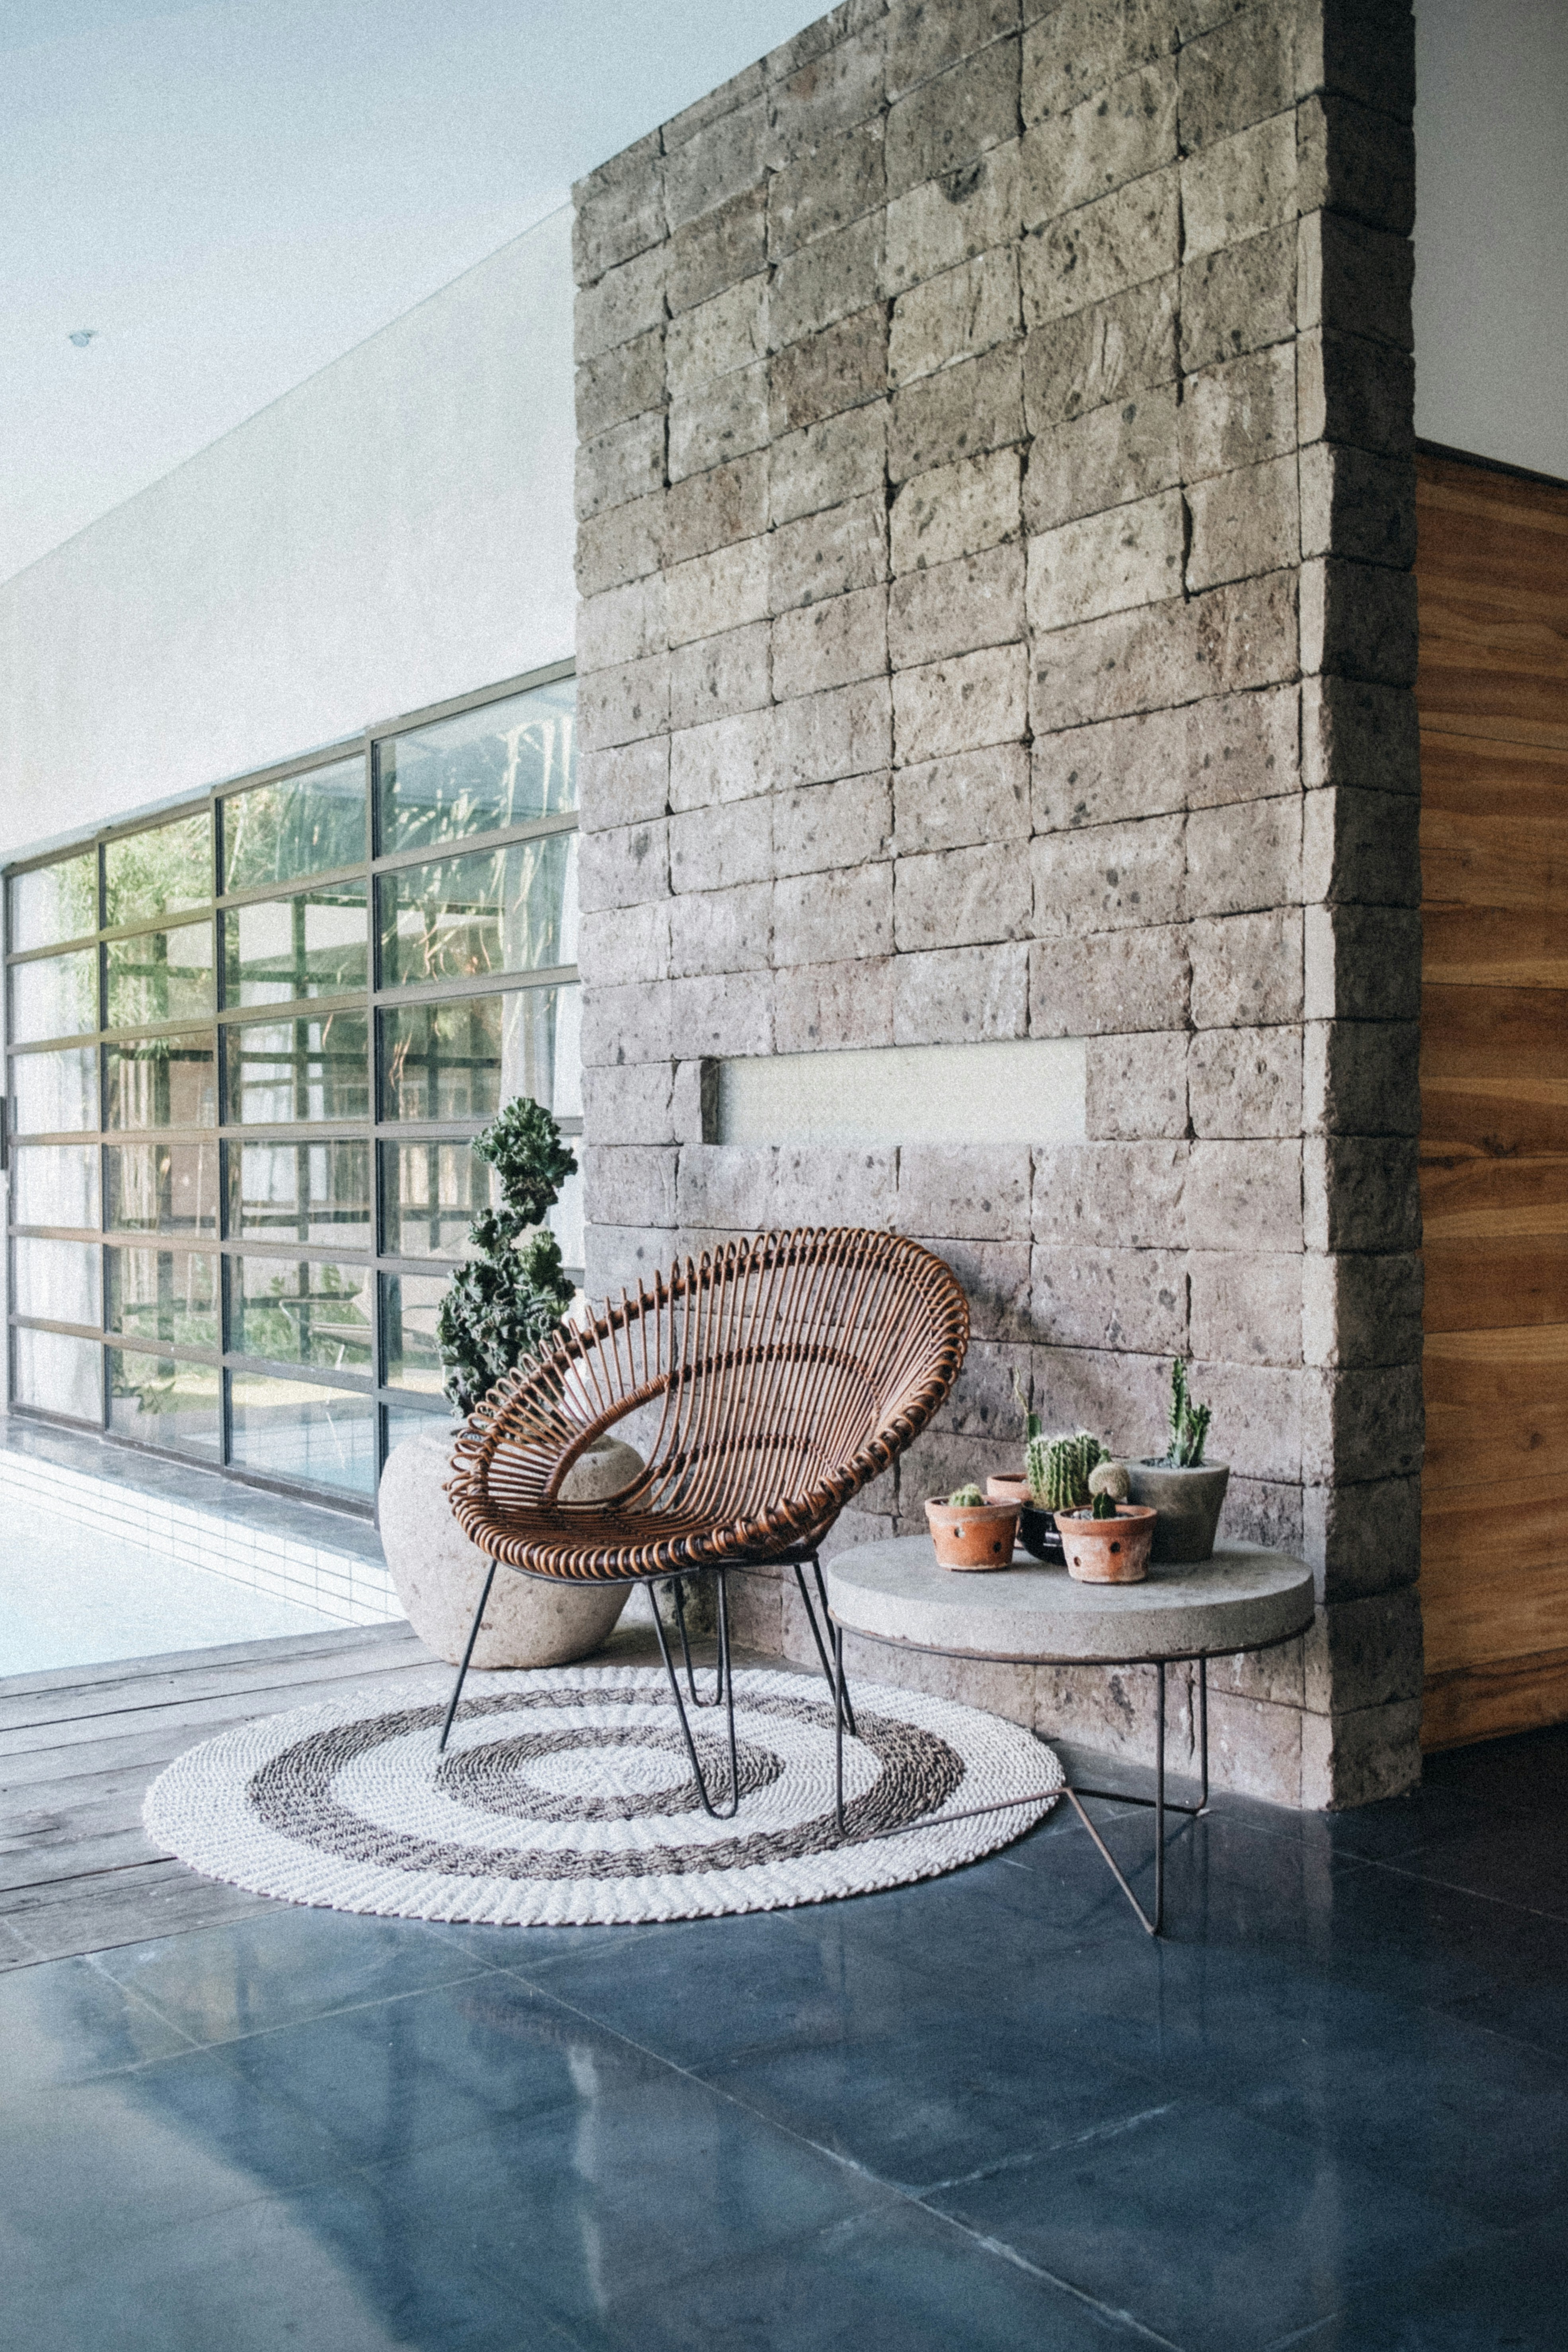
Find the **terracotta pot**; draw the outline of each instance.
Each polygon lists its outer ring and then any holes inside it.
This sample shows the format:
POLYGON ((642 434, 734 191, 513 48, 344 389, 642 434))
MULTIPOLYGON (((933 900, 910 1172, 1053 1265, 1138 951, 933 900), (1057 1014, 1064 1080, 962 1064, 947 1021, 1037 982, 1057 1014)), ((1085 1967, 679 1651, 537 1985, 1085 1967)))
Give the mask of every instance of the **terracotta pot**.
POLYGON ((1016 1503, 990 1501, 976 1507, 952 1507, 942 1498, 927 1499, 925 1509, 938 1565, 951 1570, 994 1570, 1010 1567, 1016 1538, 1019 1512, 1016 1503))
POLYGON ((1157 1514, 1152 1558, 1156 1564, 1201 1562, 1212 1558, 1217 1527, 1228 1484, 1229 1467, 1224 1465, 1185 1467, 1145 1460, 1127 1462, 1131 1502, 1153 1508, 1157 1514))
POLYGON ((1021 1472, 988 1476, 986 1492, 990 1499, 1002 1502, 1017 1501, 1020 1507, 1019 1543, 1036 1559, 1059 1565, 1064 1558, 1062 1541, 1055 1523, 1054 1515, 1031 1501, 1026 1475, 1021 1472))
POLYGON ((1130 1583, 1145 1580, 1156 1514, 1151 1507, 1121 1504, 1113 1517, 1094 1518, 1090 1510, 1058 1513, 1056 1521, 1062 1535, 1068 1573, 1077 1580, 1101 1583, 1130 1583))

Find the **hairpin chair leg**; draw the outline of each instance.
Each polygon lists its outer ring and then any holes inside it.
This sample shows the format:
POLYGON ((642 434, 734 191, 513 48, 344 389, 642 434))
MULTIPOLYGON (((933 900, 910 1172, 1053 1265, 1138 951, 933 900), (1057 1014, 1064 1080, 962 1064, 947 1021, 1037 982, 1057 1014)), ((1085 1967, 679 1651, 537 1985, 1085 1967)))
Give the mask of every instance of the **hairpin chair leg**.
POLYGON ((714 1700, 706 1704, 717 1706, 721 1693, 726 1705, 730 1773, 729 1801, 721 1810, 713 1803, 701 1768, 680 1686, 679 1675, 655 1596, 654 1617, 656 1631, 700 1801, 705 1811, 715 1820, 731 1820, 738 1811, 739 1789, 737 1745, 734 1717, 734 1692, 731 1659, 726 1570, 718 1570, 719 1643, 718 1687, 714 1700))
MULTIPOLYGON (((710 1700, 702 1700, 698 1691, 689 1644, 684 1603, 684 1577, 672 1579, 672 1595, 691 1705, 698 1708, 717 1707, 723 1699, 727 1678, 727 1652, 721 1644, 714 1694, 710 1700)), ((721 1587, 724 1571, 718 1571, 721 1587)))
MULTIPOLYGON (((844 1711, 846 1725, 852 1738, 856 1735, 855 1720, 847 1685, 836 1673, 828 1655, 815 1608, 805 1583, 804 1564, 795 1563, 795 1571, 797 1586, 826 1680, 844 1711)), ((819 1558, 813 1553, 810 1563, 813 1570, 822 1612, 822 1622, 831 1626, 831 1616, 826 1598, 825 1581, 819 1558)))
POLYGON ((445 1750, 493 1582, 498 1563, 492 1558, 482 1589, 437 1744, 439 1753, 445 1750))

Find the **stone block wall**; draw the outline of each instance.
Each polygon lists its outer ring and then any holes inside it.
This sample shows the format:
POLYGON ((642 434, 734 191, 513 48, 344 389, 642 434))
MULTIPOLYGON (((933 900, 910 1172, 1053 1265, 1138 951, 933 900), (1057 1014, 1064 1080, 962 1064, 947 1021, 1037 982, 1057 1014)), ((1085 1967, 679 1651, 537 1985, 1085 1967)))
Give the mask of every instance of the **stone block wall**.
MULTIPOLYGON (((1305 1643, 1213 1676, 1217 1777, 1293 1804, 1350 1804, 1407 1784, 1417 1773, 1420 1240, 1415 1185, 1419 950, 1411 322, 1413 39, 1409 13, 1383 0, 854 0, 593 174, 576 189, 583 875, 590 1289, 602 1293, 721 1236, 800 1222, 896 1225, 947 1256, 970 1291, 975 1341, 940 1423, 840 1526, 840 1541, 921 1526, 922 1496, 1019 1458, 1012 1374, 1032 1375, 1049 1425, 1089 1424, 1127 1452, 1159 1452, 1167 1360, 1188 1352, 1232 1479, 1228 1529, 1303 1552, 1318 1571, 1321 1610, 1305 1643), (1089 1141, 1070 1148, 737 1149, 712 1140, 712 1058, 1032 1035, 1087 1038, 1089 1141)), ((1139 1676, 904 1665, 1086 1745, 1146 1753, 1148 1694, 1139 1676)), ((803 1655, 789 1594, 764 1582, 745 1604, 750 1639, 803 1655)))

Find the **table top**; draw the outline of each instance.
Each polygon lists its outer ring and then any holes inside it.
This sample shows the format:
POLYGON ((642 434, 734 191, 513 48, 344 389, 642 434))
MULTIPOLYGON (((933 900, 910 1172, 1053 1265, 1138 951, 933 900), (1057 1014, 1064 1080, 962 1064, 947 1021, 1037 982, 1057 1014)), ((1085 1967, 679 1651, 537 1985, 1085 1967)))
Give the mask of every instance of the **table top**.
POLYGON ((1210 1560, 1197 1565, 1151 1566, 1147 1580, 1121 1586, 1079 1583, 1063 1566, 1037 1564, 1020 1552, 1017 1564, 1005 1570, 955 1571, 938 1567, 930 1538, 917 1536, 850 1547, 826 1566, 829 1610, 845 1631, 888 1643, 975 1658, 1013 1662, 1126 1663, 1227 1654, 1268 1646, 1304 1632, 1313 1620, 1313 1572, 1305 1563, 1276 1550, 1242 1543, 1220 1543, 1210 1560))

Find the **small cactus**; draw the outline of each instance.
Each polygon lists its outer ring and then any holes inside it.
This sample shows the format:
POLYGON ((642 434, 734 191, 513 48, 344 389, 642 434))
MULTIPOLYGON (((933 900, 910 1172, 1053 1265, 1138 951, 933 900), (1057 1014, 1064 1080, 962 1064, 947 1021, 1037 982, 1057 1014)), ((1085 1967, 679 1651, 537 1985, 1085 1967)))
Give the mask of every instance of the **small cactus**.
POLYGON ((1090 1498, 1106 1496, 1118 1504, 1126 1502, 1130 1499, 1131 1485, 1130 1475, 1125 1464, 1112 1460, 1105 1460, 1090 1474, 1088 1484, 1090 1498))
POLYGON ((1189 1395, 1187 1385, 1187 1365, 1178 1358, 1172 1364, 1172 1400, 1170 1412, 1170 1446, 1166 1460, 1171 1466, 1202 1467, 1205 1444, 1213 1413, 1210 1405, 1195 1403, 1189 1395))
POLYGON ((984 1498, 978 1484, 970 1483, 952 1491, 947 1498, 949 1508, 976 1508, 984 1506, 984 1498))
POLYGON ((1095 1520, 1117 1517, 1119 1507, 1117 1501, 1108 1490, 1102 1488, 1092 1494, 1091 1515, 1095 1520))

